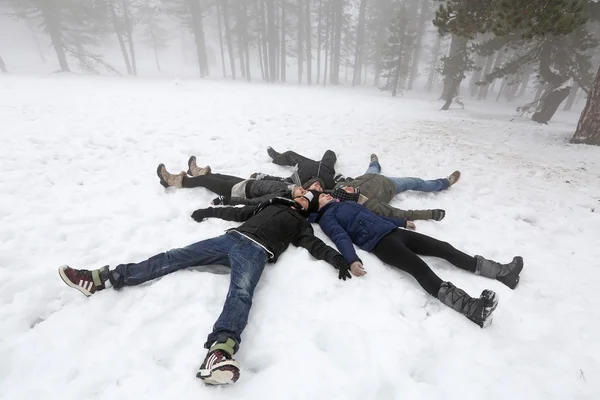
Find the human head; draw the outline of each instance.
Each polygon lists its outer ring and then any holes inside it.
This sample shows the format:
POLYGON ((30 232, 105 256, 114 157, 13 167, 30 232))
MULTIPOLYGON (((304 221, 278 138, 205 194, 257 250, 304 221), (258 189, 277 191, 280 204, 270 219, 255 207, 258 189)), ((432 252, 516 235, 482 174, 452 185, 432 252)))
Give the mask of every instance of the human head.
POLYGON ((314 190, 319 192, 323 192, 324 190, 324 182, 319 178, 312 178, 303 184, 303 188, 309 190, 314 190))
POLYGON ((307 191, 304 195, 293 199, 300 204, 308 213, 316 213, 319 208, 319 196, 322 192, 312 191, 307 191))
POLYGON ((292 197, 294 198, 302 196, 306 193, 306 190, 303 188, 299 186, 295 186, 292 193, 293 195, 292 197))
POLYGON ((319 208, 323 207, 324 206, 332 201, 334 201, 334 199, 330 194, 322 193, 319 196, 318 200, 318 204, 319 208))

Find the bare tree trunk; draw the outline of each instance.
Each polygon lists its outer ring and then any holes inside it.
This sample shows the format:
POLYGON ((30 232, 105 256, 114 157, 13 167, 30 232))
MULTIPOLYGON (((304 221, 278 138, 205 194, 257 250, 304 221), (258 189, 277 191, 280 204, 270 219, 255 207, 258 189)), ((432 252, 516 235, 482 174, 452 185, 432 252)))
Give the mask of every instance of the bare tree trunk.
POLYGON ((502 93, 504 90, 506 85, 507 77, 504 77, 502 80, 500 88, 496 98, 496 102, 498 102, 500 98, 502 93))
POLYGON ((317 28, 317 69, 316 73, 317 77, 316 82, 317 86, 320 82, 321 59, 322 39, 322 22, 323 0, 319 0, 319 8, 317 28))
POLYGON ((52 45, 57 55, 60 67, 62 72, 68 72, 70 71, 65 51, 65 47, 62 38, 60 21, 56 10, 51 8, 44 2, 40 3, 40 7, 44 21, 45 21, 49 36, 50 36, 52 45))
POLYGON ((419 66, 422 49, 422 42, 429 17, 429 4, 430 0, 421 0, 421 7, 418 24, 416 41, 415 42, 415 47, 413 55, 410 76, 407 87, 408 90, 412 90, 414 82, 419 72, 419 66))
POLYGON ((521 81, 518 93, 515 97, 520 97, 524 94, 528 87, 532 72, 532 68, 529 66, 524 72, 521 81))
POLYGON ((360 5, 359 12, 358 27, 357 32, 355 53, 354 62, 354 69, 353 74, 352 87, 356 86, 361 84, 361 70, 363 61, 364 35, 365 16, 366 10, 367 0, 361 0, 360 5))
POLYGON ((118 17, 115 10, 114 1, 110 0, 108 4, 112 22, 116 36, 118 40, 119 45, 126 67, 128 75, 132 75, 133 73, 129 57, 121 31, 120 24, 118 20, 118 17))
POLYGON ((209 75, 208 67, 206 49, 203 27, 203 21, 202 9, 198 0, 188 0, 188 2, 192 19, 192 26, 195 42, 200 77, 204 78, 209 75))
POLYGON ((182 50, 183 57, 184 61, 184 65, 188 65, 187 50, 187 48, 185 36, 185 31, 183 27, 183 22, 182 22, 179 29, 180 33, 182 50))
POLYGON ((269 45, 268 47, 270 79, 274 83, 277 79, 277 55, 276 50, 277 42, 276 38, 275 21, 275 12, 274 7, 273 0, 266 0, 266 5, 268 29, 268 41, 269 45))
POLYGON ((436 40, 432 54, 430 68, 427 85, 427 90, 432 91, 435 80, 436 74, 436 68, 438 60, 442 37, 440 35, 436 35, 436 40))
POLYGON ((566 85, 565 87, 554 89, 549 92, 545 98, 541 100, 540 105, 540 110, 535 112, 532 116, 532 120, 541 124, 547 124, 553 116, 562 102, 568 97, 571 87, 566 85))
POLYGON ((298 0, 297 6, 298 14, 298 28, 297 41, 297 57, 298 79, 298 83, 300 84, 302 83, 303 69, 303 35, 304 35, 303 30, 304 26, 303 15, 304 11, 303 6, 303 0, 298 0))
MULTIPOLYGON (((489 73, 493 72, 497 68, 499 68, 504 58, 504 51, 500 49, 497 54, 491 71, 487 73, 489 73)), ((478 98, 478 100, 482 100, 486 99, 491 86, 494 82, 483 85, 483 86, 480 87, 478 98)))
POLYGON ((245 3, 242 4, 243 22, 243 35, 244 43, 245 59, 246 73, 246 77, 249 82, 251 81, 250 60, 249 44, 248 23, 248 16, 247 7, 245 3))
POLYGON ((129 0, 122 0, 124 11, 124 19, 126 31, 127 38, 129 46, 130 56, 133 75, 137 75, 137 71, 135 47, 133 41, 132 33, 133 31, 133 27, 131 23, 129 11, 129 0))
MULTIPOLYGON (((403 56, 405 40, 405 33, 407 25, 408 24, 402 23, 402 29, 400 35, 399 50, 397 56, 398 57, 395 70, 392 89, 392 97, 396 97, 400 78, 400 72, 402 68, 403 60, 404 62, 403 56)), ((403 4, 402 9, 402 14, 406 13, 406 8, 403 4)))
POLYGON ((378 0, 377 4, 381 6, 380 14, 382 19, 377 25, 377 33, 375 46, 374 59, 375 66, 374 75, 374 86, 378 88, 380 79, 382 63, 382 55, 386 40, 386 36, 387 28, 389 25, 388 17, 387 19, 389 4, 390 2, 386 0, 378 0))
POLYGON ((339 72, 341 64, 341 44, 342 38, 343 16, 343 10, 344 4, 343 0, 333 0, 333 15, 335 16, 333 24, 335 28, 333 33, 332 60, 330 78, 330 82, 335 85, 339 84, 339 72))
POLYGON ((595 78, 595 82, 588 95, 586 104, 579 120, 577 128, 573 137, 570 143, 578 143, 594 145, 600 145, 600 68, 595 78))
POLYGON ((260 8, 256 2, 255 5, 256 12, 257 16, 260 42, 259 43, 259 55, 262 55, 261 62, 261 68, 264 68, 263 75, 263 79, 270 82, 269 68, 268 45, 268 39, 266 25, 267 23, 265 15, 265 5, 263 1, 260 1, 260 8))
MULTIPOLYGON (((461 66, 457 66, 455 60, 450 68, 451 70, 446 72, 444 83, 443 99, 446 101, 441 110, 448 110, 453 100, 458 94, 459 87, 461 82, 464 78, 464 71, 461 66)), ((453 34, 450 47, 450 58, 454 59, 465 51, 468 40, 465 38, 453 34)))
MULTIPOLYGON (((222 33, 221 10, 221 5, 217 3, 216 5, 217 13, 218 27, 218 31, 220 51, 221 60, 223 77, 226 77, 226 70, 224 53, 224 49, 222 33)), ((260 38, 259 40, 259 54, 260 52, 260 38)), ((262 63, 261 66, 262 68, 262 63)))
POLYGON ((239 65, 240 67, 240 73, 243 78, 247 77, 246 76, 245 57, 244 45, 243 32, 243 23, 241 11, 241 5, 239 1, 234 0, 233 2, 236 19, 236 26, 237 40, 238 54, 240 61, 239 65))
POLYGON ((158 71, 161 71, 158 52, 158 42, 155 34, 153 22, 150 22, 149 26, 149 30, 151 38, 153 50, 154 53, 156 66, 158 71))
POLYGON ((563 110, 565 111, 569 111, 571 110, 577 96, 578 90, 581 88, 575 82, 568 97, 565 106, 563 110))
POLYGON ((486 60, 485 56, 478 55, 475 62, 475 69, 471 77, 469 86, 470 96, 473 97, 478 91, 479 86, 477 84, 481 79, 483 72, 484 68, 484 64, 486 60))
POLYGON ((2 73, 7 73, 6 65, 4 61, 0 55, 0 71, 4 72, 2 73))
POLYGON ((286 27, 287 23, 285 15, 285 0, 282 0, 281 5, 281 48, 280 52, 281 60, 280 62, 281 66, 281 82, 286 83, 287 64, 286 55, 287 55, 286 27))
POLYGON ((232 76, 233 81, 236 79, 235 64, 235 58, 232 40, 231 35, 229 20, 229 9, 228 0, 222 0, 223 12, 224 26, 228 52, 230 63, 230 69, 232 76))
POLYGON ((324 63, 323 82, 323 86, 326 87, 327 77, 327 73, 329 57, 329 39, 331 30, 330 25, 331 27, 331 5, 327 3, 326 18, 325 16, 326 21, 325 30, 325 52, 324 63))
POLYGON ((306 51, 307 73, 307 84, 310 85, 312 84, 312 53, 311 48, 312 40, 311 17, 311 11, 310 0, 306 0, 306 14, 305 18, 306 26, 306 51))

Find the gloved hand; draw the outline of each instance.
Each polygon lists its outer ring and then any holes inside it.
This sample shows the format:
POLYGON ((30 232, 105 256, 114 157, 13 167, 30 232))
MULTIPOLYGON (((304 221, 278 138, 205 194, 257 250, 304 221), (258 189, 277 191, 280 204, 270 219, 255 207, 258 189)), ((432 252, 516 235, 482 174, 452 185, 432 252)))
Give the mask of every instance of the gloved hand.
POLYGON ((436 221, 441 221, 445 216, 445 210, 441 209, 433 209, 432 211, 431 209, 432 215, 432 219, 436 221))
POLYGON ((202 222, 204 218, 210 217, 210 213, 211 214, 209 209, 198 209, 191 214, 191 216, 194 220, 198 222, 202 222))
POLYGON ((217 206, 218 205, 229 205, 229 202, 230 198, 223 196, 219 196, 217 197, 211 201, 211 205, 217 206))
POLYGON ((352 275, 350 273, 350 267, 349 265, 344 258, 340 255, 339 255, 334 258, 334 265, 335 267, 338 271, 338 278, 341 280, 351 279, 352 275))

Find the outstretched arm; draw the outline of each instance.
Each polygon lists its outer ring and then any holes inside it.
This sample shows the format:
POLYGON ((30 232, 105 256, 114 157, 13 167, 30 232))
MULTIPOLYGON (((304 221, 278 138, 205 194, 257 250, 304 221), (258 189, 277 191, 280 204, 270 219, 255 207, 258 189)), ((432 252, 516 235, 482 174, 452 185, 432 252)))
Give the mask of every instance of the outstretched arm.
POLYGON ((253 214, 257 207, 258 206, 247 206, 243 207, 219 207, 215 208, 211 207, 197 210, 192 213, 191 217, 198 222, 200 222, 205 218, 217 218, 229 221, 233 221, 242 222, 248 220, 253 214))
POLYGON ((334 215, 326 215, 318 222, 324 232, 336 245, 336 246, 346 261, 351 264, 357 261, 362 262, 356 253, 354 246, 350 237, 348 234, 338 222, 334 215))
POLYGON ((298 247, 302 247, 308 250, 313 257, 319 260, 324 260, 336 268, 339 272, 338 277, 344 280, 351 277, 349 270, 349 265, 345 259, 335 250, 327 245, 314 235, 314 231, 309 223, 306 224, 296 238, 292 243, 298 247))

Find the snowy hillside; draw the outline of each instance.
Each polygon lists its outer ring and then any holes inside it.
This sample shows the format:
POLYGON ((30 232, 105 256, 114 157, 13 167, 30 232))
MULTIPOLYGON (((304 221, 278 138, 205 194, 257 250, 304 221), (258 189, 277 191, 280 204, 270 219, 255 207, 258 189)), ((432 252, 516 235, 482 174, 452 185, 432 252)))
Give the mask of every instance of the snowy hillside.
MULTIPOLYGON (((548 127, 521 118, 509 123, 513 111, 479 103, 441 113, 434 97, 391 98, 380 92, 192 80, 91 78, 55 75, 43 77, 0 76, 0 384, 0 399, 380 399, 594 399, 600 394, 600 290, 600 147, 568 145, 579 114, 562 112, 548 127), (462 180, 449 191, 435 194, 402 193, 391 204, 403 208, 445 208, 448 214, 442 222, 417 222, 417 230, 448 241, 464 251, 505 262, 520 254, 526 259, 520 285, 514 292, 498 282, 461 271, 439 259, 427 259, 439 275, 476 296, 487 287, 501 296, 493 325, 483 330, 425 293, 410 276, 382 264, 375 256, 359 251, 369 275, 342 283, 330 265, 313 260, 306 250, 291 247, 276 264, 268 264, 256 291, 249 322, 237 358, 242 366, 241 378, 233 387, 209 388, 194 376, 205 355, 204 341, 221 310, 230 276, 207 273, 206 268, 179 272, 138 287, 104 291, 88 299, 63 284, 56 271, 61 263, 84 269, 142 260, 156 253, 220 234, 236 224, 213 219, 198 224, 189 217, 193 210, 208 206, 214 195, 205 189, 165 190, 154 173, 160 161, 173 173, 185 168, 190 154, 214 171, 245 177, 256 171, 287 175, 290 171, 271 163, 264 149, 269 145, 280 151, 291 149, 317 159, 329 147, 338 153, 337 170, 352 177, 365 171, 371 152, 378 153, 385 175, 438 178, 460 168, 462 180)), ((318 226, 315 232, 329 243, 318 226)))

